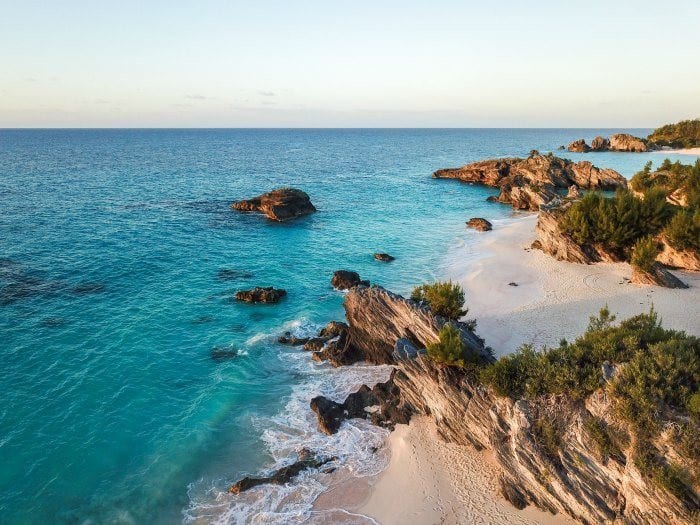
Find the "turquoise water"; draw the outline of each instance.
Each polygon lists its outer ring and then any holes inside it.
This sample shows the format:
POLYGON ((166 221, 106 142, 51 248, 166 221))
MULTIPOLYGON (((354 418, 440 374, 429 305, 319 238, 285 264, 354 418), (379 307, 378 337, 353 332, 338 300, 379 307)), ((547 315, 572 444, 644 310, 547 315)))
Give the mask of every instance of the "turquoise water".
MULTIPOLYGON (((383 438, 382 431, 368 429, 360 422, 335 439, 316 434, 307 409, 308 399, 320 391, 338 395, 387 371, 360 367, 345 372, 312 363, 301 351, 277 345, 274 338, 286 328, 306 333, 342 315, 342 295, 328 286, 332 271, 345 267, 399 292, 440 275, 448 248, 456 242, 473 242, 474 233, 465 231, 464 222, 474 215, 498 220, 512 215, 508 207, 484 201, 497 191, 429 178, 435 169, 495 156, 525 155, 533 148, 546 152, 581 136, 590 139, 603 130, 0 130, 0 312, 2 372, 0 376, 0 523, 105 523, 240 522, 250 520, 293 522, 309 518, 309 500, 323 488, 319 479, 305 479, 307 492, 273 502, 263 491, 238 501, 222 492, 236 478, 287 461, 297 446, 306 443, 342 455, 383 438), (231 212, 229 203, 285 184, 306 190, 319 212, 289 224, 272 223, 259 216, 231 212), (253 306, 230 301, 233 291, 256 284, 286 287, 289 296, 278 306, 253 306), (395 263, 381 264, 371 258, 377 250, 397 256, 395 263), (230 348, 230 359, 211 359, 212 348, 230 348), (236 270, 234 278, 220 279, 221 269, 236 270)), ((629 176, 660 154, 565 154, 614 168, 629 176)), ((359 474, 377 467, 356 463, 351 467, 359 474)))

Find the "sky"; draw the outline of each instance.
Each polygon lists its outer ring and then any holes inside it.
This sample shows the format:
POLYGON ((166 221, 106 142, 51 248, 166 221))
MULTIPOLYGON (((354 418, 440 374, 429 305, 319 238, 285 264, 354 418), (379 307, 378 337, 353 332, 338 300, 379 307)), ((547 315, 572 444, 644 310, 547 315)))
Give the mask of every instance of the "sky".
POLYGON ((652 127, 700 115, 700 1, 594 0, 579 1, 465 0, 461 1, 327 0, 228 0, 0 0, 0 127, 652 127))

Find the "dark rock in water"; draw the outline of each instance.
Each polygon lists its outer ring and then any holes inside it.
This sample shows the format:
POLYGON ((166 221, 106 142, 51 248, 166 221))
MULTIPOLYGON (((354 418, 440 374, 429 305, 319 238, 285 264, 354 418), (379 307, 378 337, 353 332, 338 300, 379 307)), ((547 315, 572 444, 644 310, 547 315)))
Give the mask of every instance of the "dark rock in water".
POLYGON ((330 435, 338 431, 342 422, 347 419, 358 418, 371 420, 373 424, 393 429, 396 424, 407 424, 413 412, 412 406, 402 400, 399 389, 394 384, 395 370, 387 382, 378 384, 371 388, 363 384, 358 391, 349 395, 343 403, 338 403, 319 395, 310 401, 311 409, 317 414, 320 430, 330 435))
POLYGON ((79 283, 73 287, 72 292, 78 295, 85 295, 102 293, 106 290, 106 286, 102 283, 98 282, 91 282, 87 281, 79 283))
POLYGON ((43 327, 50 328, 59 328, 65 326, 67 323, 66 319, 59 317, 48 317, 41 320, 39 324, 43 327))
POLYGON ((396 258, 386 253, 375 253, 374 256, 375 259, 382 262, 390 262, 394 260, 396 258))
POLYGON ((475 229, 483 232, 492 230, 492 224, 485 219, 481 218, 472 218, 466 223, 467 227, 475 229))
POLYGON ((572 142, 568 145, 568 151, 573 152, 587 152, 591 149, 586 143, 584 139, 579 139, 572 142))
POLYGON ((254 277, 251 272, 232 269, 223 268, 218 271, 217 276, 218 280, 229 280, 246 279, 254 277))
POLYGON ((361 280, 360 276, 357 272, 345 270, 339 270, 334 272, 333 276, 331 280, 331 285, 338 290, 347 290, 359 285, 369 286, 369 280, 361 280))
POLYGON ((330 338, 320 337, 310 337, 304 345, 303 348, 306 351, 312 351, 310 352, 320 351, 324 347, 326 343, 330 338))
POLYGON ((564 150, 567 148, 563 145, 561 145, 556 149, 560 150, 564 150))
POLYGON ((48 281, 35 277, 22 274, 15 274, 10 277, 10 282, 4 286, 0 287, 0 306, 6 306, 21 300, 39 296, 51 296, 65 289, 65 284, 58 281, 48 281))
POLYGON ((283 289, 276 289, 272 287, 256 287, 249 290, 244 290, 236 292, 234 300, 252 303, 266 303, 270 304, 277 303, 288 293, 283 289))
POLYGON ((318 468, 338 459, 334 456, 325 458, 319 458, 310 450, 304 448, 299 452, 297 461, 289 465, 274 471, 271 475, 263 477, 245 477, 229 487, 229 493, 238 494, 260 485, 267 484, 273 484, 282 485, 288 483, 304 470, 318 468))
POLYGON ((631 282, 637 284, 644 284, 657 285, 663 287, 670 288, 685 289, 689 287, 670 272, 659 263, 655 262, 649 272, 642 271, 642 270, 633 266, 633 272, 631 282))
POLYGON ((269 219, 282 222, 312 213, 316 211, 307 194, 300 190, 292 188, 280 188, 251 199, 234 202, 231 206, 235 210, 247 212, 254 211, 264 213, 269 219))
POLYGON ((304 345, 309 341, 309 337, 300 337, 294 336, 291 332, 287 331, 282 336, 278 337, 278 342, 282 344, 294 346, 304 345))
POLYGON ((221 361, 239 357, 239 353, 236 349, 231 346, 217 346, 210 350, 210 358, 216 361, 221 361))
POLYGON ((319 331, 318 336, 308 340, 304 346, 304 350, 313 352, 312 359, 319 362, 327 361, 335 367, 349 365, 364 359, 364 354, 356 347, 350 343, 347 324, 337 321, 330 321, 326 327, 319 331))
POLYGON ((195 325, 204 324, 214 321, 214 317, 210 315, 205 315, 196 318, 191 321, 191 323, 195 325))

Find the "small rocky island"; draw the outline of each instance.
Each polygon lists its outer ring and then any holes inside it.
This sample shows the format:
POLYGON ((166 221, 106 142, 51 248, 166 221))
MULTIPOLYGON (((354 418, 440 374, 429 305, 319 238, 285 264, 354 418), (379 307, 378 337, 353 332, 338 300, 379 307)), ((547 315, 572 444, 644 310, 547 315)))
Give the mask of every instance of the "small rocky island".
POLYGON ((476 229, 476 230, 484 232, 492 230, 492 224, 487 220, 483 218, 471 218, 466 224, 468 228, 476 229))
POLYGON ((310 214, 317 211, 307 194, 301 190, 292 188, 280 188, 250 199, 235 202, 230 206, 235 210, 245 212, 258 212, 262 213, 272 220, 280 222, 284 222, 292 219, 310 214))
POLYGON ((273 287, 256 287, 248 290, 242 290, 235 293, 235 300, 250 303, 258 303, 273 304, 277 303, 288 294, 285 289, 277 289, 273 287))
POLYGON ((583 189, 612 190, 626 187, 627 181, 622 175, 611 169, 601 169, 586 161, 574 162, 550 154, 542 155, 534 149, 527 158, 506 158, 486 160, 472 163, 459 168, 440 169, 433 174, 434 178, 453 179, 472 184, 479 184, 500 189, 499 195, 494 198, 495 201, 512 205, 515 209, 536 211, 543 205, 550 203, 558 197, 558 190, 567 190, 573 185, 583 189))

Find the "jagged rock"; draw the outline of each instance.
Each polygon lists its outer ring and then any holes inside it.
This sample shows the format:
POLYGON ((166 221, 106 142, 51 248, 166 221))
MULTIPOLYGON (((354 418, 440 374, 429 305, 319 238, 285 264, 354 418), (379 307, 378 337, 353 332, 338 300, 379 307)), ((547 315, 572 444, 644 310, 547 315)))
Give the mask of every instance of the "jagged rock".
POLYGON ((670 267, 693 271, 700 271, 700 254, 697 253, 690 250, 678 250, 672 247, 663 236, 660 239, 662 249, 656 259, 657 262, 670 267))
POLYGON ((590 149, 593 151, 607 151, 610 146, 610 140, 601 136, 597 136, 592 140, 590 149))
POLYGON ((382 262, 390 262, 394 260, 396 258, 386 253, 375 253, 374 256, 375 259, 382 262))
POLYGON ((643 139, 624 133, 619 133, 610 136, 610 144, 609 149, 613 151, 628 152, 643 152, 647 151, 647 145, 643 139))
POLYGON ((289 188, 280 188, 251 199, 238 201, 232 204, 232 208, 239 211, 250 212, 252 211, 264 213, 269 219, 281 222, 312 213, 316 211, 307 194, 299 189, 289 188))
POLYGON ((288 483, 296 477, 301 472, 308 469, 315 469, 327 464, 337 459, 337 457, 318 458, 312 451, 305 448, 299 452, 297 461, 290 465, 280 468, 268 476, 262 477, 245 477, 229 487, 229 493, 238 494, 260 485, 267 484, 275 484, 280 485, 288 483))
POLYGON ((434 178, 452 178, 464 182, 500 188, 500 195, 494 199, 499 202, 507 203, 518 209, 536 210, 558 198, 556 190, 568 188, 575 183, 579 188, 609 190, 627 186, 626 178, 613 170, 597 168, 587 161, 574 162, 551 155, 542 156, 534 150, 528 158, 509 158, 480 161, 458 168, 437 170, 433 175, 434 178))
POLYGON ((566 198, 571 200, 575 200, 581 198, 581 194, 578 188, 579 187, 575 185, 571 185, 568 190, 566 198))
POLYGON ((338 290, 346 290, 359 285, 369 286, 369 280, 362 280, 357 272, 345 270, 339 270, 334 272, 333 276, 331 280, 331 285, 338 290))
POLYGON ((277 303, 288 293, 283 289, 276 289, 272 287, 256 287, 249 290, 242 290, 235 293, 235 300, 252 303, 277 303))
POLYGON ((466 223, 467 227, 475 229, 483 232, 492 230, 492 224, 485 219, 481 218, 472 218, 466 223))
POLYGON ((679 288, 684 289, 689 287, 660 264, 657 262, 652 265, 651 271, 647 272, 633 266, 633 270, 631 282, 635 284, 645 284, 656 285, 668 288, 679 288))
MULTIPOLYGON (((378 286, 370 287, 356 287, 347 294, 344 301, 344 306, 349 327, 350 342, 363 353, 365 360, 377 364, 391 364, 394 360, 394 348, 397 340, 402 338, 409 339, 416 347, 425 348, 428 344, 439 340, 439 331, 448 320, 433 314, 429 308, 378 286)), ((455 322, 467 351, 479 359, 490 361, 494 359, 485 347, 483 340, 470 330, 466 323, 455 322)))
POLYGON ((570 143, 567 148, 569 152, 588 152, 591 148, 587 144, 584 139, 579 139, 570 143))
POLYGON ((393 429, 396 424, 407 424, 413 412, 412 407, 401 399, 399 390, 394 383, 394 378, 397 373, 395 370, 387 382, 377 384, 371 388, 363 384, 358 391, 350 394, 343 403, 337 403, 323 396, 318 396, 312 399, 310 403, 311 409, 316 413, 321 431, 330 435, 336 433, 344 420, 355 418, 370 419, 373 424, 393 429))
POLYGON ((499 477, 499 483, 502 496, 517 509, 522 510, 527 506, 528 502, 526 495, 517 487, 511 482, 507 481, 504 477, 499 477))
POLYGON ((283 335, 278 337, 278 342, 282 344, 293 346, 297 346, 304 345, 308 342, 310 338, 306 337, 298 337, 292 334, 291 332, 287 331, 283 335))
POLYGON ((336 321, 331 321, 324 328, 319 331, 317 337, 309 338, 304 342, 304 350, 312 352, 312 359, 319 362, 327 361, 335 367, 353 364, 353 363, 364 360, 364 354, 356 347, 350 343, 348 329, 348 325, 342 322, 336 321))

